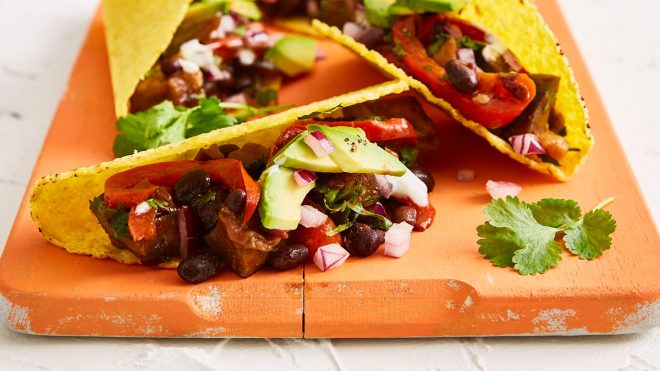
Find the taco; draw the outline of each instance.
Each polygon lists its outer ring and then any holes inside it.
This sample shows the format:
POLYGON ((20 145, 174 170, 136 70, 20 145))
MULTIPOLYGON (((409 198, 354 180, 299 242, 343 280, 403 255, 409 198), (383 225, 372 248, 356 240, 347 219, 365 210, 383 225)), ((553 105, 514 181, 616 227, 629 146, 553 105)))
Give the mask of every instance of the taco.
POLYGON ((200 1, 178 0, 163 2, 115 0, 104 0, 103 8, 118 130, 122 132, 115 141, 114 150, 117 157, 184 139, 197 134, 232 125, 286 108, 278 105, 278 92, 282 84, 313 69, 317 55, 316 42, 313 38, 277 32, 260 22, 261 12, 253 0, 222 0, 200 1), (207 106, 199 111, 211 110, 223 119, 209 120, 200 123, 178 113, 191 111, 200 106, 207 106), (167 127, 178 119, 176 134, 166 133, 153 140, 153 127, 167 127))
POLYGON ((353 50, 391 75, 409 82, 410 86, 422 93, 427 100, 441 108, 466 127, 487 140, 501 152, 535 170, 548 174, 561 181, 566 181, 576 173, 594 144, 588 125, 588 116, 572 71, 555 38, 533 5, 527 1, 511 0, 472 0, 463 5, 463 1, 365 1, 362 5, 349 11, 358 15, 331 18, 333 24, 342 28, 344 32, 316 20, 312 22, 317 30, 353 50))
MULTIPOLYGON (((407 87, 400 82, 391 82, 375 88, 293 109, 251 122, 201 135, 185 141, 71 172, 44 177, 37 182, 30 199, 31 214, 46 239, 70 252, 117 260, 123 263, 178 267, 179 276, 190 282, 200 282, 213 276, 222 265, 243 277, 248 277, 267 264, 276 269, 289 269, 312 258, 322 271, 339 266, 349 255, 370 256, 384 242, 386 255, 401 257, 409 248, 411 230, 424 230, 430 226, 435 212, 427 197, 434 184, 432 175, 415 165, 418 133, 408 119, 392 116, 373 101, 344 108, 345 101, 355 102, 399 92, 407 87)), ((401 104, 388 100, 383 106, 408 107, 409 117, 423 130, 431 123, 414 99, 397 97, 401 104)))

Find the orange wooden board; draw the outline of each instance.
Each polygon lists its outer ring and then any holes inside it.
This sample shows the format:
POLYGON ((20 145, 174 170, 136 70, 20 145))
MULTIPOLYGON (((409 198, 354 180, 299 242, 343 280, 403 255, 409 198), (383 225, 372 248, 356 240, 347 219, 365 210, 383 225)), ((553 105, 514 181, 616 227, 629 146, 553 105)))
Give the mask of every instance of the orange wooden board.
MULTIPOLYGON (((594 87, 555 2, 545 0, 538 5, 558 37, 575 70, 591 113, 592 128, 597 146, 579 174, 569 183, 557 183, 508 159, 469 132, 435 111, 442 146, 424 160, 436 177, 437 186, 431 198, 439 214, 428 232, 414 234, 412 250, 401 259, 390 259, 378 254, 367 259, 353 258, 336 270, 322 273, 313 265, 283 273, 265 271, 243 280, 227 272, 209 282, 194 286, 183 284, 173 271, 131 266, 68 254, 42 240, 28 214, 27 197, 22 204, 0 263, 0 290, 10 303, 9 325, 17 330, 36 334, 126 336, 360 337, 619 333, 640 331, 660 324, 660 239, 594 87), (494 267, 477 253, 476 226, 483 222, 482 210, 489 199, 483 188, 487 179, 516 181, 524 187, 520 197, 530 202, 543 197, 573 198, 587 209, 610 195, 618 200, 608 208, 618 221, 612 248, 603 257, 588 263, 565 253, 558 267, 538 276, 520 276, 514 270, 494 267), (478 178, 472 183, 457 183, 456 172, 460 169, 475 169, 478 178)), ((34 171, 33 178, 110 159, 115 128, 101 19, 97 16, 94 21, 34 171)), ((327 41, 321 44, 328 57, 310 77, 293 82, 282 91, 282 101, 300 104, 385 81, 382 76, 342 48, 327 41)))

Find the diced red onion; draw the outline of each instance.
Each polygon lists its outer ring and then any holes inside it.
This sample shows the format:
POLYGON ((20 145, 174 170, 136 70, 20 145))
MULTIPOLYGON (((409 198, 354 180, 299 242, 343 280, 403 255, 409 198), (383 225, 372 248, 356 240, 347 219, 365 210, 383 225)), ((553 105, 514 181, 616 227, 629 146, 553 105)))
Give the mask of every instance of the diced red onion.
POLYGON ((191 208, 187 206, 183 206, 179 211, 177 216, 179 233, 180 238, 179 251, 182 258, 186 258, 195 255, 199 252, 199 239, 195 217, 191 208))
POLYGON ((309 205, 303 205, 301 209, 301 216, 300 225, 307 228, 313 228, 318 227, 322 225, 327 221, 328 216, 314 207, 309 205))
POLYGON ((304 187, 310 184, 316 180, 317 178, 316 174, 310 171, 306 170, 298 170, 294 172, 293 176, 295 181, 298 186, 303 187, 304 187))
POLYGON ((508 140, 512 147, 515 152, 522 155, 539 154, 545 154, 546 152, 543 147, 542 147, 538 138, 535 134, 527 133, 525 134, 517 135, 509 137, 508 140))
POLYGON ((522 187, 516 183, 504 181, 498 181, 488 180, 486 184, 486 189, 493 199, 501 198, 505 198, 508 196, 516 196, 522 189, 522 187))
POLYGON ((326 245, 319 247, 313 257, 313 262, 320 270, 324 272, 330 269, 338 267, 342 265, 350 255, 342 246, 337 243, 326 245))
POLYGON ((457 176, 457 180, 460 182, 470 182, 474 181, 475 177, 475 170, 463 169, 458 171, 457 176))
POLYGON ((373 212, 380 215, 384 216, 388 216, 384 207, 380 202, 376 202, 374 205, 373 212))
POLYGON ((357 40, 358 39, 363 35, 365 31, 363 27, 362 28, 359 24, 352 22, 348 22, 344 24, 342 31, 345 34, 357 40))
POLYGON ((304 137, 303 141, 311 148, 317 157, 322 157, 326 156, 334 151, 335 149, 334 145, 330 141, 322 132, 318 130, 314 130, 304 137))
POLYGON ((392 194, 393 190, 393 184, 388 180, 387 176, 383 175, 375 174, 377 175, 374 175, 378 184, 379 193, 384 197, 388 199, 389 199, 392 194))
POLYGON ((460 48, 457 53, 458 57, 458 59, 466 63, 469 63, 476 67, 476 60, 475 55, 473 49, 469 48, 460 48))
POLYGON ((389 230, 385 233, 384 254, 391 257, 399 258, 407 253, 410 248, 410 243, 413 226, 405 222, 401 222, 392 225, 389 230))

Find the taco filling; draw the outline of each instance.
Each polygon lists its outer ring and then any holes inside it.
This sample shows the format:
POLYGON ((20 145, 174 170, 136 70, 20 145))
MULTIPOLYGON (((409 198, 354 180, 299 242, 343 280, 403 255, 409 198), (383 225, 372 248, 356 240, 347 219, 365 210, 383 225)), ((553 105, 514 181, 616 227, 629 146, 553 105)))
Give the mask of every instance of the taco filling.
POLYGON ((296 35, 283 35, 269 31, 259 20, 262 14, 255 3, 247 1, 215 1, 193 2, 173 37, 170 44, 147 74, 137 85, 129 101, 129 115, 118 118, 117 125, 121 138, 116 139, 113 150, 118 157, 182 140, 189 137, 234 124, 288 107, 278 105, 278 92, 284 81, 304 74, 313 69, 317 55, 315 39, 296 35), (191 112, 201 106, 207 106, 198 110, 207 116, 221 116, 222 120, 210 118, 201 123, 194 116, 181 118, 182 113, 191 112), (164 132, 172 126, 176 126, 175 134, 164 132), (157 135, 159 140, 153 140, 157 135))
POLYGON ((313 6, 301 7, 300 2, 275 1, 269 10, 277 15, 306 15, 342 29, 343 33, 386 57, 388 61, 404 70, 406 74, 423 83, 434 96, 447 102, 466 119, 475 122, 510 144, 510 151, 534 160, 558 165, 569 151, 579 149, 569 148, 563 114, 555 108, 560 82, 559 75, 528 73, 516 56, 493 35, 450 12, 460 10, 466 2, 459 0, 409 1, 350 0, 330 0, 318 2, 312 1, 313 6))
POLYGON ((391 38, 376 47, 392 62, 426 85, 434 95, 447 101, 465 117, 482 125, 511 144, 514 151, 523 155, 545 155, 549 157, 548 161, 561 161, 569 149, 567 141, 562 137, 566 135, 563 116, 554 108, 560 80, 558 76, 527 73, 511 51, 507 49, 493 36, 466 22, 444 14, 423 16, 413 15, 398 18, 392 27, 391 38))
POLYGON ((172 260, 181 260, 177 272, 186 281, 199 282, 212 278, 223 265, 242 277, 249 277, 266 264, 275 269, 290 269, 310 259, 323 271, 341 265, 349 255, 370 256, 384 243, 386 256, 400 257, 409 249, 411 230, 423 231, 431 225, 435 212, 427 197, 434 185, 433 176, 415 165, 417 133, 409 121, 402 118, 360 117, 356 110, 356 120, 321 120, 312 118, 298 121, 284 130, 270 149, 254 143, 247 143, 241 147, 231 144, 215 145, 199 151, 195 160, 157 163, 138 167, 116 174, 106 180, 104 193, 90 201, 90 208, 116 248, 131 250, 145 265, 156 265, 172 260))

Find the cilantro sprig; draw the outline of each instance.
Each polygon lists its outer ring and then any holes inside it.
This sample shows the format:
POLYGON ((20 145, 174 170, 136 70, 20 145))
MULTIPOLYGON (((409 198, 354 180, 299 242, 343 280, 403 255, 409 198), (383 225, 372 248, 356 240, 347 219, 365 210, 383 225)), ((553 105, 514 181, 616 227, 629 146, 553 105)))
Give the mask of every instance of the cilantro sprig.
POLYGON ((512 267, 525 276, 542 273, 558 264, 561 259, 562 247, 555 237, 560 234, 567 250, 583 259, 595 259, 611 246, 611 235, 616 227, 616 222, 608 211, 603 210, 604 203, 582 216, 581 208, 575 201, 560 199, 543 199, 535 203, 530 204, 510 196, 505 199, 495 199, 483 210, 487 222, 477 227, 479 252, 495 265, 512 267))
POLYGON ((287 106, 271 106, 258 108, 243 104, 227 102, 221 102, 215 97, 200 99, 198 107, 193 108, 177 107, 170 101, 165 101, 147 110, 122 117, 117 120, 117 128, 121 133, 115 138, 113 149, 115 155, 119 157, 181 141, 185 139, 218 129, 228 127, 245 121, 252 117, 287 108, 287 106), (224 111, 232 109, 231 113, 224 111))

